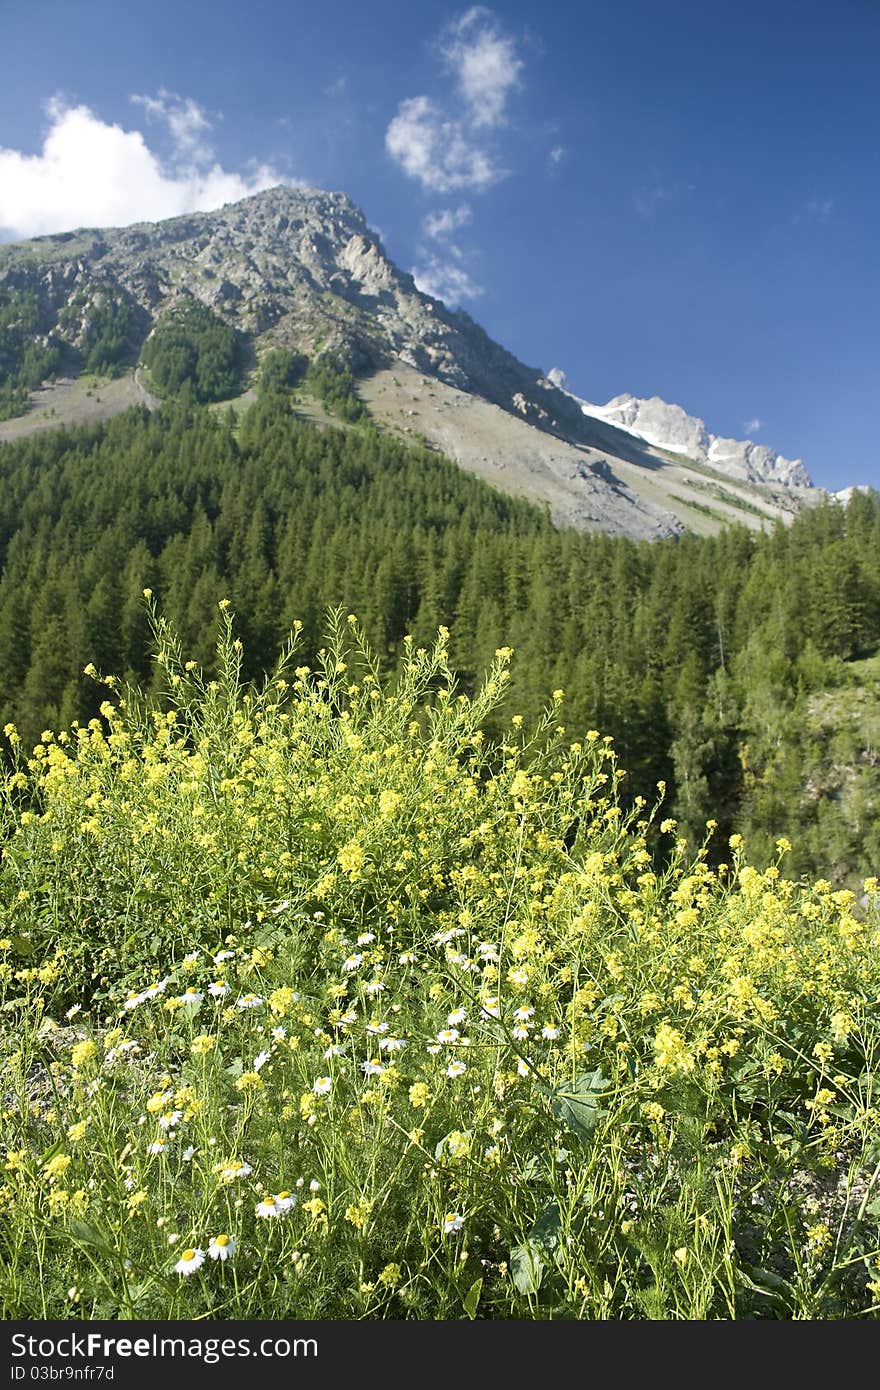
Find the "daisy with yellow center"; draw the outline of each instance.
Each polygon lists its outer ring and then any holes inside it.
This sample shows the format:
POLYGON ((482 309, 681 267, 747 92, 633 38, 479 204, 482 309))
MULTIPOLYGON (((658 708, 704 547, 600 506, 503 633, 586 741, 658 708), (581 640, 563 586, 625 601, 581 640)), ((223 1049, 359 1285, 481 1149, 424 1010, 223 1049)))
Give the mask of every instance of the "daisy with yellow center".
POLYGON ((224 1262, 234 1256, 237 1248, 237 1241, 228 1234, 222 1233, 212 1238, 208 1248, 208 1255, 212 1260, 224 1262))
POLYGON ((203 1265, 205 1258, 205 1252, 200 1249, 189 1248, 183 1251, 180 1258, 174 1267, 176 1273, 186 1277, 196 1272, 203 1265))

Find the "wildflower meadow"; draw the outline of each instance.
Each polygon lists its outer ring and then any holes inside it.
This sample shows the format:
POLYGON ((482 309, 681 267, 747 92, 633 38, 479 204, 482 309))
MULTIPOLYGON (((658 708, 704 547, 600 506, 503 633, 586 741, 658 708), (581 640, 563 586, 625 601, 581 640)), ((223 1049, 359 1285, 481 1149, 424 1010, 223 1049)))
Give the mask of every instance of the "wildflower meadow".
POLYGON ((275 670, 258 689, 241 680, 242 652, 228 605, 221 604, 216 673, 210 677, 186 657, 148 597, 165 694, 156 700, 91 669, 107 691, 100 717, 25 747, 8 725, 0 889, 0 1308, 7 1319, 829 1319, 875 1317, 880 1309, 880 1217, 878 881, 868 879, 862 896, 785 877, 786 842, 765 871, 750 868, 734 835, 720 862, 707 843, 695 852, 652 804, 622 798, 624 772, 602 731, 566 728, 564 691, 550 693, 540 722, 512 718, 502 737, 485 737, 483 723, 505 694, 511 651, 501 648, 475 695, 458 692, 442 630, 430 650, 406 641, 398 672, 383 676, 354 619, 334 612, 319 663, 299 665, 295 629, 275 670))

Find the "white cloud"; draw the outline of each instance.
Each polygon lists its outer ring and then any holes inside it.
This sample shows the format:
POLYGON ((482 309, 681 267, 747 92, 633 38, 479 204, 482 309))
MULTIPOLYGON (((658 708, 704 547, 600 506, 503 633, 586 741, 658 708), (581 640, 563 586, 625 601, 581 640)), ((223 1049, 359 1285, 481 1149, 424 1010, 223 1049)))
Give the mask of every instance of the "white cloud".
POLYGON ((149 119, 160 121, 168 127, 173 143, 173 156, 176 163, 189 162, 197 165, 211 163, 213 152, 205 137, 211 128, 211 123, 200 106, 191 98, 185 98, 161 88, 156 97, 144 95, 133 95, 130 99, 132 103, 143 107, 149 119))
POLYGON ((445 208, 435 213, 428 214, 423 221, 423 229, 426 235, 433 239, 444 238, 471 221, 472 214, 470 207, 465 203, 454 209, 445 208))
POLYGON ((761 429, 761 420, 756 417, 744 423, 742 427, 746 438, 749 439, 761 429))
POLYGON ((504 171, 497 166, 489 153, 471 140, 461 122, 443 117, 443 113, 428 97, 420 96, 402 101, 386 132, 386 148, 408 176, 418 179, 424 187, 441 194, 467 188, 480 191, 490 186, 504 176, 504 171))
POLYGON ((556 145, 549 151, 548 158, 551 167, 557 167, 565 156, 566 152, 565 148, 561 145, 556 145))
POLYGON ((454 93, 443 103, 422 95, 402 100, 386 132, 386 149, 406 173, 432 192, 446 193, 461 189, 483 191, 507 175, 491 145, 491 133, 506 123, 506 108, 510 93, 519 85, 523 62, 517 55, 514 41, 501 32, 489 10, 475 5, 444 30, 437 44, 446 71, 453 76, 454 93))
POLYGON ((126 225, 140 220, 158 220, 188 212, 211 210, 279 183, 293 183, 267 164, 257 164, 245 175, 226 170, 216 161, 207 136, 212 124, 196 102, 161 90, 156 97, 134 97, 149 119, 165 122, 173 145, 170 160, 164 162, 147 143, 141 131, 106 123, 86 105, 68 106, 60 97, 46 104, 49 126, 40 154, 29 155, 0 146, 0 234, 20 238, 90 226, 126 225))
POLYGON ((500 32, 490 11, 481 6, 474 6, 450 26, 441 40, 441 50, 448 67, 455 75, 459 90, 467 105, 473 126, 491 128, 503 123, 508 95, 519 82, 519 75, 525 65, 517 55, 514 42, 500 32))
MULTIPOLYGON (((425 264, 414 269, 412 273, 417 287, 421 292, 443 301, 452 308, 464 300, 476 298, 483 293, 482 287, 476 284, 461 264, 454 260, 442 259, 432 254, 425 264)), ((460 255, 453 246, 452 253, 460 255)))

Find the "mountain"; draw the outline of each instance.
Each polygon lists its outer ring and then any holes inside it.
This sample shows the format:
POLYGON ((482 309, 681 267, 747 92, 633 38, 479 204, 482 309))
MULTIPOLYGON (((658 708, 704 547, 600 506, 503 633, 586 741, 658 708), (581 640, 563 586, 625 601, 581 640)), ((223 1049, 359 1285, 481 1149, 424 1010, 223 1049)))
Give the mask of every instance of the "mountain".
MULTIPOLYGON (((787 486, 810 488, 813 483, 801 460, 789 460, 771 450, 750 440, 740 441, 716 436, 708 432, 703 420, 689 415, 677 404, 669 404, 658 397, 643 399, 625 393, 615 397, 604 406, 592 404, 575 396, 585 415, 617 425, 650 444, 714 466, 731 477, 754 483, 777 483, 787 486)), ((561 389, 566 389, 565 374, 555 367, 547 376, 561 389)))
POLYGON ((791 515, 820 497, 799 461, 792 463, 758 445, 718 439, 676 406, 624 396, 598 408, 569 393, 561 374, 526 366, 490 338, 469 315, 419 291, 412 277, 393 265, 361 210, 344 194, 278 187, 211 212, 118 229, 85 229, 0 247, 0 323, 7 326, 8 346, 0 355, 0 387, 5 370, 28 413, 0 423, 0 442, 55 424, 108 416, 138 400, 152 404, 156 393, 139 357, 151 334, 187 305, 200 304, 241 336, 251 383, 267 351, 280 346, 314 358, 328 353, 345 361, 357 377, 359 392, 380 428, 431 445, 501 490, 545 504, 557 524, 653 539, 682 532, 713 533, 734 521, 754 527, 791 515), (116 371, 115 380, 96 382, 88 368, 116 371), (41 384, 41 365, 54 364, 56 383, 41 384))

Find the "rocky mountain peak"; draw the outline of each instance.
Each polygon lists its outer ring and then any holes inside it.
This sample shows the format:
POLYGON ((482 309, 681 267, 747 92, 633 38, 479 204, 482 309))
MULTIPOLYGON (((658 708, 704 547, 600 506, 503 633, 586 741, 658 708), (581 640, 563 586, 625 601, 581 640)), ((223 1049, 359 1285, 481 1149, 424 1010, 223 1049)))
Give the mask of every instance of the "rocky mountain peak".
POLYGON ((568 390, 565 373, 554 367, 547 377, 577 401, 586 416, 619 426, 653 446, 712 466, 732 477, 755 483, 777 483, 787 487, 812 488, 812 482, 802 460, 790 460, 768 447, 749 440, 738 440, 711 435, 702 419, 689 415, 680 405, 668 403, 656 396, 645 399, 624 392, 601 406, 579 398, 568 390))
POLYGON ((142 399, 135 366, 153 329, 182 304, 199 303, 247 338, 252 372, 268 350, 282 346, 314 359, 330 352, 350 365, 376 417, 387 427, 421 437, 503 488, 545 502, 560 523, 650 537, 787 515, 804 505, 809 479, 802 465, 754 443, 720 439, 679 406, 623 393, 600 407, 575 396, 558 368, 546 373, 524 364, 492 339, 470 315, 418 290, 412 276, 394 265, 361 209, 345 193, 279 185, 217 210, 113 229, 85 229, 0 247, 0 304, 26 299, 33 340, 50 346, 68 378, 82 372, 98 320, 122 322, 125 339, 115 365, 125 365, 142 399))

